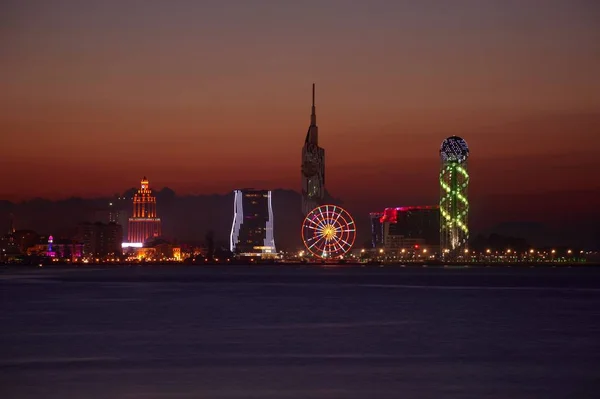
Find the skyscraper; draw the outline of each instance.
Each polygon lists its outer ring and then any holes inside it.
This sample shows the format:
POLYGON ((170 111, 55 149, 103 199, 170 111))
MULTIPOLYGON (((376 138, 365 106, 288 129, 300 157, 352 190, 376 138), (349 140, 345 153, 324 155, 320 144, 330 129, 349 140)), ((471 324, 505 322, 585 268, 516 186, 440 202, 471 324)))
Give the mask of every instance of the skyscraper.
POLYGON ((141 187, 134 196, 133 201, 133 211, 132 216, 129 220, 128 238, 128 242, 138 244, 143 243, 150 238, 160 236, 161 234, 161 220, 157 217, 156 210, 156 198, 149 187, 149 182, 145 176, 141 182, 141 187))
POLYGON ((118 194, 117 194, 108 202, 108 222, 112 222, 123 225, 125 227, 127 227, 128 215, 129 212, 127 211, 128 205, 128 200, 132 200, 118 194))
POLYGON ((271 191, 262 190, 244 189, 244 190, 234 190, 234 215, 230 239, 230 248, 231 252, 248 256, 256 256, 267 255, 276 253, 274 238, 273 225, 272 196, 271 191))
POLYGON ((325 196, 325 150, 318 145, 318 128, 316 122, 315 93, 315 86, 313 83, 312 90, 312 103, 311 122, 307 132, 304 145, 302 151, 302 164, 301 168, 302 188, 302 211, 305 216, 313 209, 322 204, 325 196))
POLYGON ((78 226, 78 240, 83 243, 83 251, 84 255, 95 256, 114 256, 122 254, 122 226, 112 222, 105 224, 101 222, 91 223, 80 223, 78 226))
POLYGON ((469 155, 469 151, 466 141, 459 137, 453 136, 444 140, 440 149, 441 164, 440 177, 440 244, 443 257, 455 258, 463 253, 467 247, 469 238, 468 219, 469 204, 467 195, 469 180, 467 162, 469 155))

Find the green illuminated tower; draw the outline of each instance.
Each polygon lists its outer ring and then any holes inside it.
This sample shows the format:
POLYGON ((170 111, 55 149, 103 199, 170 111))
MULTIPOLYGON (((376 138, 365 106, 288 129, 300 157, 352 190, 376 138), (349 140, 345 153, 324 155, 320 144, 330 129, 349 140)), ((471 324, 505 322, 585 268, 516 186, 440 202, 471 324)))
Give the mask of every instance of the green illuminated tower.
POLYGON ((463 255, 467 248, 469 236, 468 219, 469 204, 467 195, 469 180, 467 161, 469 154, 467 143, 461 137, 453 136, 444 140, 440 149, 441 164, 440 177, 440 241, 441 251, 444 258, 455 259, 463 255))

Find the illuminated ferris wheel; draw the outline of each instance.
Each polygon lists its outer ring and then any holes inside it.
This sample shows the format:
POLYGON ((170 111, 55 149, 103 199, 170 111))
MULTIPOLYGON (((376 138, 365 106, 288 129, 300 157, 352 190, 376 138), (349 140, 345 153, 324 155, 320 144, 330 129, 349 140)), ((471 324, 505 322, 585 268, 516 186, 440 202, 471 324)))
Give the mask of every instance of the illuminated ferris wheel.
POLYGON ((356 228, 355 223, 351 216, 347 211, 340 207, 335 205, 322 205, 309 212, 304 220, 302 227, 302 238, 307 250, 317 257, 325 259, 328 258, 339 258, 349 251, 354 243, 356 236, 356 228))

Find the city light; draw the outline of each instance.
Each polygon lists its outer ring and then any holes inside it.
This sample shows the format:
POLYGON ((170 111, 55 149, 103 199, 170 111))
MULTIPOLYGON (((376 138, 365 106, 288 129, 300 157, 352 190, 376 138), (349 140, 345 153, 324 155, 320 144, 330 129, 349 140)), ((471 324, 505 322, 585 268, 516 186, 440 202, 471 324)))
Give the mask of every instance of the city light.
POLYGON ((143 243, 127 243, 125 242, 121 244, 122 248, 141 248, 143 247, 143 243))

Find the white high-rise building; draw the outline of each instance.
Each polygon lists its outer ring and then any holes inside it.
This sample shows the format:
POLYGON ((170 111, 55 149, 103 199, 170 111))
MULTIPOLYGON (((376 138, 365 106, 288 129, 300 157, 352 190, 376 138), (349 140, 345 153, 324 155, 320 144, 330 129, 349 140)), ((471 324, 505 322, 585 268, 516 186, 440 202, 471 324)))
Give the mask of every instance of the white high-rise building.
POLYGON ((267 257, 276 255, 273 226, 272 191, 263 190, 244 189, 234 191, 234 215, 230 239, 230 248, 231 252, 247 256, 260 256, 267 257))

